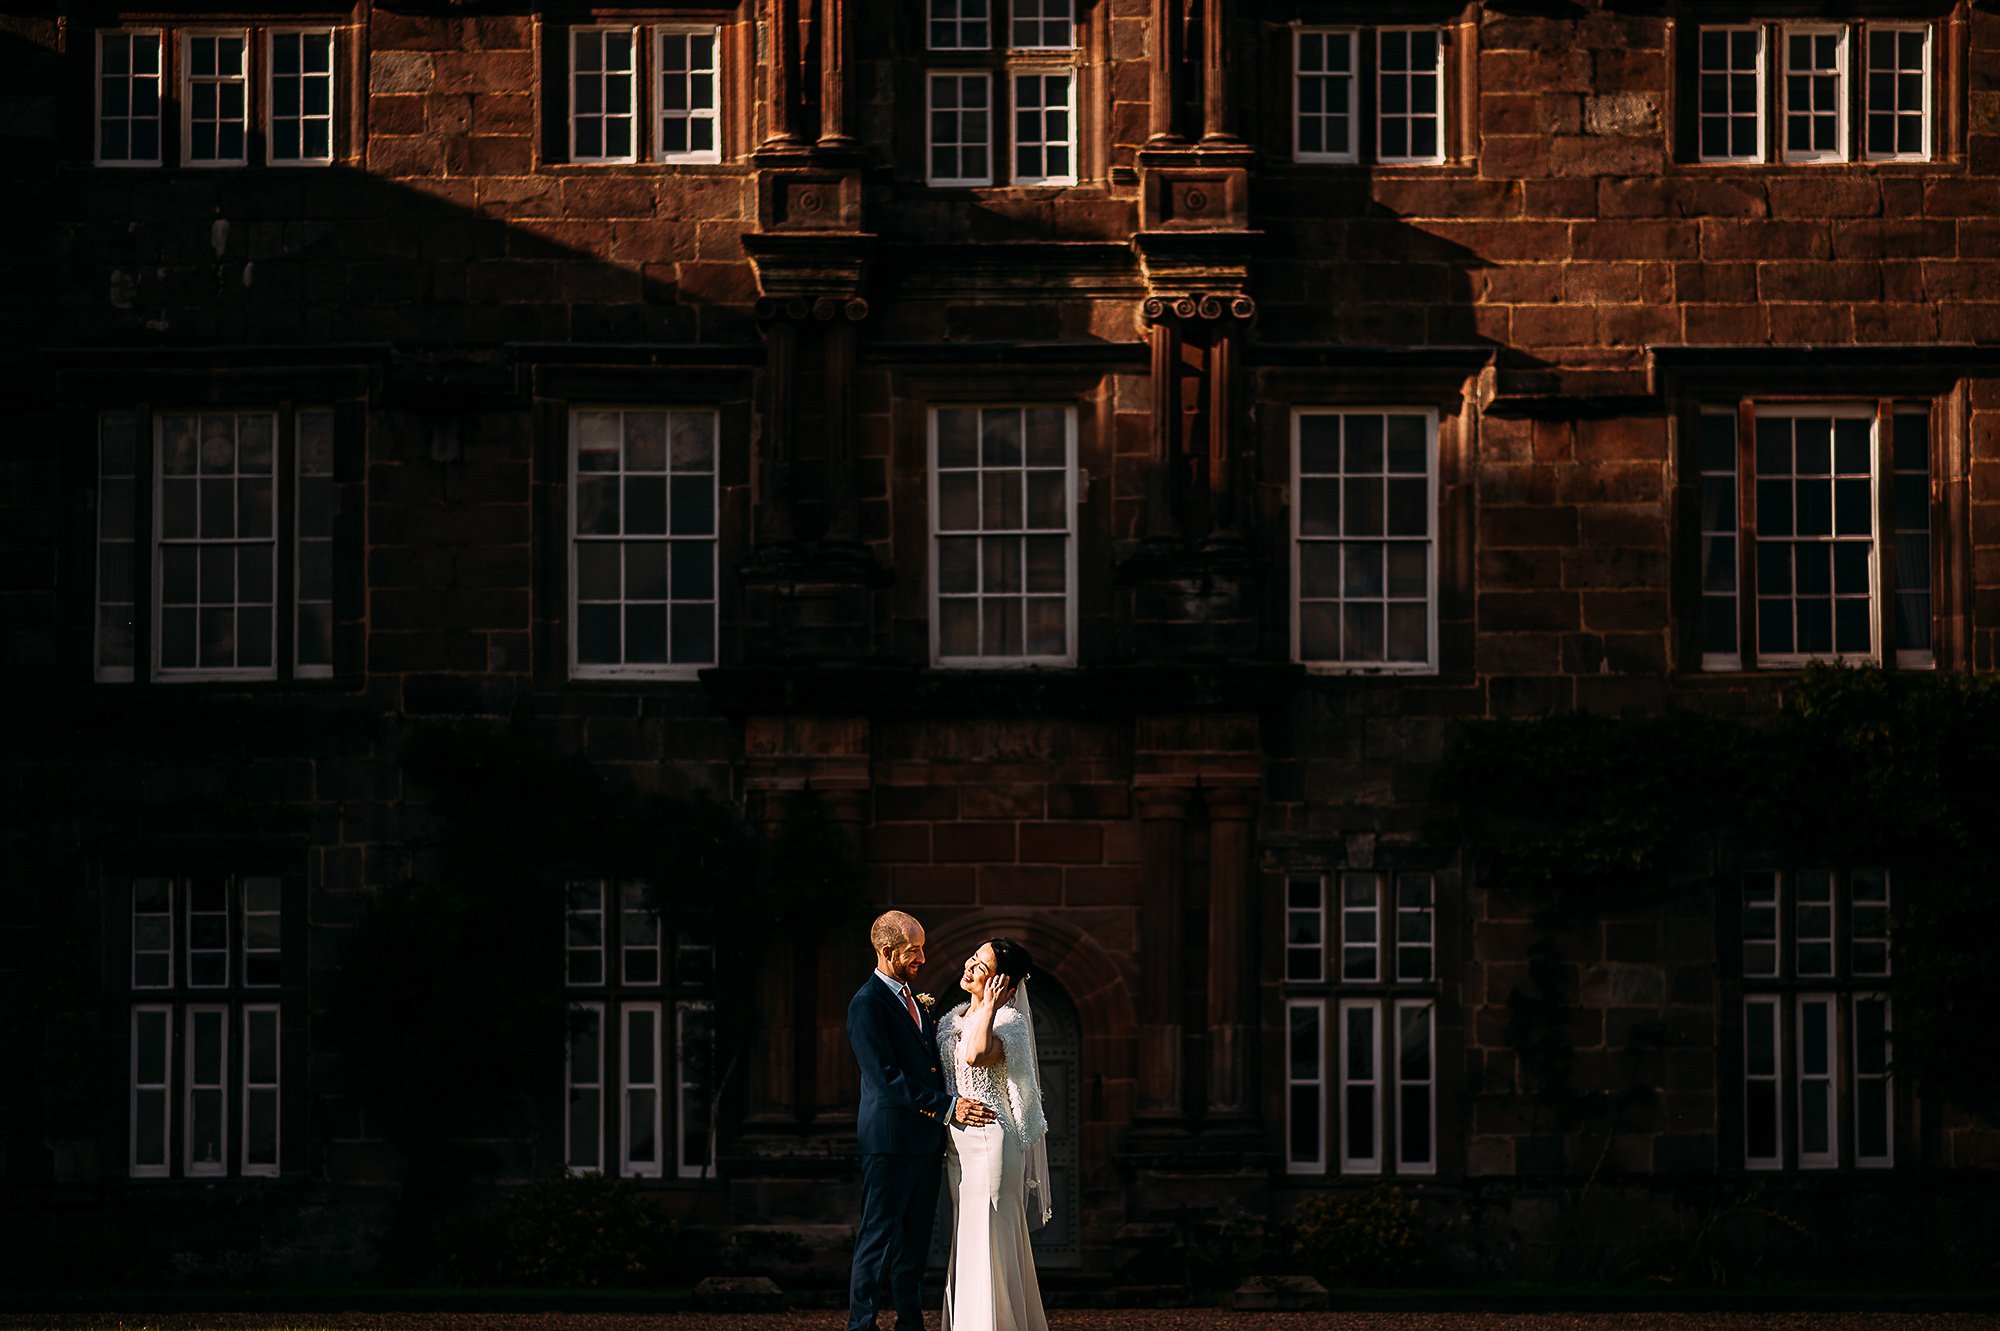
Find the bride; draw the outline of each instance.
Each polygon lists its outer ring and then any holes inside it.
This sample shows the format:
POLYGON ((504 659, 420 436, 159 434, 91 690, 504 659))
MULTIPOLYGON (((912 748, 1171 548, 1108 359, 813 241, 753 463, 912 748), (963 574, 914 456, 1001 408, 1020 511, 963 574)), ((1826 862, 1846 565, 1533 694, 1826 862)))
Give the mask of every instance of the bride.
POLYGON ((944 1297, 941 1331, 1047 1331, 1028 1233, 1050 1219, 1046 1132, 1027 983, 1033 966, 1027 950, 1012 939, 996 938, 982 945, 965 963, 958 985, 969 997, 940 1022, 937 1036, 949 1094, 977 1100, 996 1111, 997 1121, 981 1126, 950 1125, 945 1167, 955 1217, 944 1297))

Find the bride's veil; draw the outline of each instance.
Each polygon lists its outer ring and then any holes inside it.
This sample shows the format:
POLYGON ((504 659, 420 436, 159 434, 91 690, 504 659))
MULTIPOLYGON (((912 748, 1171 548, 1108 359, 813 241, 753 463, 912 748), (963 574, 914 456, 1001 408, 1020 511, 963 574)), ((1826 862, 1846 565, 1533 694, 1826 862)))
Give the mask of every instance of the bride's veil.
POLYGON ((1025 1206, 1028 1226, 1031 1230, 1040 1228, 1052 1218, 1052 1211, 1047 1144, 1047 1127, 1039 1075, 1039 1063, 1028 984, 1025 976, 1017 985, 1012 1001, 1019 1012, 1026 1032, 1027 1056, 1024 1067, 1016 1068, 1010 1060, 1008 1071, 1013 1097, 1019 1109, 1017 1120, 1028 1140, 1024 1173, 1025 1206))

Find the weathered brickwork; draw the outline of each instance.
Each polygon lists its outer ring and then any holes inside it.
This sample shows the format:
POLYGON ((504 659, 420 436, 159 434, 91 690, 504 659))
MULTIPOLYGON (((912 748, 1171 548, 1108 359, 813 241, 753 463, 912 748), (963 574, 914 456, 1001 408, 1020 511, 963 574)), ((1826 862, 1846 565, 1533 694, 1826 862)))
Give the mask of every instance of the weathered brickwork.
MULTIPOLYGON (((1431 788, 1457 720, 1568 711, 1769 713, 1794 671, 1704 668, 1702 421, 1804 402, 1922 416, 1934 667, 2000 666, 2000 16, 1976 4, 1854 6, 1847 16, 1846 162, 1701 161, 1700 27, 1798 16, 1684 3, 1251 5, 1079 0, 1073 53, 928 52, 917 14, 751 0, 693 8, 375 2, 316 12, 13 5, 0 21, 0 175, 18 299, 0 332, 0 630, 19 738, 2 757, 8 853, 29 903, 0 919, 7 1066, 33 1070, 0 1089, 0 1170, 24 1233, 60 1213, 104 1236, 181 1226, 218 1252, 262 1226, 274 1267, 340 1275, 363 1268, 398 1162, 350 1098, 331 1031, 344 942, 377 890, 414 872, 430 826, 398 759, 404 734, 425 719, 503 721, 640 789, 715 794, 765 818, 791 790, 815 790, 852 840, 874 905, 912 910, 930 929, 934 991, 986 936, 1024 937, 1073 1023, 1077 1097, 1066 1109, 1081 1222, 1048 1260, 1152 1284, 1176 1222, 1276 1213, 1311 1192, 1400 1175, 1394 1159, 1344 1169, 1337 1044, 1324 1045, 1317 1163, 1290 1132, 1292 1004, 1373 1000, 1392 1057, 1401 996, 1431 1004, 1431 1154, 1400 1173, 1473 1269, 1546 1269, 1564 1180, 1597 1177, 1607 1249, 1677 1233, 1745 1185, 1742 1068, 1729 1060, 1734 864, 1694 865, 1672 899, 1620 902, 1561 937, 1579 1090, 1649 1089, 1609 1133, 1552 1135, 1522 1099, 1509 1000, 1526 986, 1534 923, 1439 836, 1431 788), (202 408, 291 412, 331 409, 329 670, 268 680, 154 678, 155 513, 111 556, 101 423, 202 408), (131 876, 196 864, 286 881, 284 1155, 279 1179, 235 1178, 132 1177, 131 876), (713 652, 698 671, 580 671, 578 412, 693 409, 713 418, 713 652), (1423 656, 1410 671, 1304 668, 1296 547, 1317 533, 1297 464, 1306 417, 1390 413, 1425 421, 1423 656), (1043 442, 1061 453, 1064 624, 1046 660, 943 667, 941 413, 1027 405, 1067 409, 1043 442), (186 33, 248 30, 256 86, 267 27, 331 29, 329 165, 270 166, 256 87, 244 166, 175 165, 194 141, 177 122, 186 33), (1011 128, 988 145, 995 186, 930 187, 929 71, 984 69, 1004 128, 1015 68, 1074 68, 1073 184, 1022 184, 1011 128), (636 163, 572 161, 573 29, 640 25, 636 163), (1412 989, 1340 983, 1343 875, 1382 884, 1381 928, 1394 931, 1403 879, 1434 890, 1432 972, 1412 989), (102 165, 100 34, 165 33, 164 165, 102 165), (1865 161, 1867 24, 1927 31, 1926 160, 1865 161), (716 162, 655 162, 660 23, 714 30, 716 162), (1357 162, 1301 160, 1294 22, 1355 33, 1357 162), (1437 29, 1438 161, 1385 163, 1378 28, 1437 29), (133 681, 98 680, 106 560, 136 560, 133 681), (1306 983, 1286 967, 1298 882, 1322 882, 1329 971, 1306 983)), ((712 1222, 793 1224, 835 1254, 852 1200, 851 1066, 839 1011, 867 964, 853 939, 779 938, 753 977, 764 1037, 729 1090, 718 1181, 659 1183, 662 1205, 712 1222)), ((1905 1216, 1942 1167, 1971 1196, 2000 1158, 2000 1137, 1898 1087, 1894 1168, 1838 1171, 1838 1202, 1789 1165, 1769 1176, 1858 1244, 1862 1214, 1905 1216)), ((1780 29, 1767 37, 1766 157, 1782 157, 1780 29)), ((530 1168, 522 1136, 495 1131, 509 1178, 530 1168)))

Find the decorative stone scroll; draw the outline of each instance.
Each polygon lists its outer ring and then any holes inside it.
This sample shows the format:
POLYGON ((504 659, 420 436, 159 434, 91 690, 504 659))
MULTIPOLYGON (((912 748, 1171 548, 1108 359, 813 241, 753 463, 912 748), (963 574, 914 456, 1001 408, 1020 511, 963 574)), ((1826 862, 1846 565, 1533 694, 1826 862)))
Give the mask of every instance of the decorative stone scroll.
POLYGON ((766 296, 757 298, 752 308, 757 319, 766 321, 827 322, 838 320, 857 323, 866 319, 871 311, 868 301, 860 297, 822 296, 815 298, 800 296, 784 298, 766 296))
POLYGON ((1225 319, 1246 321, 1255 317, 1256 307, 1254 299, 1244 294, 1192 292, 1178 295, 1157 295, 1146 297, 1141 306, 1142 316, 1150 323, 1161 323, 1169 321, 1217 321, 1225 319))

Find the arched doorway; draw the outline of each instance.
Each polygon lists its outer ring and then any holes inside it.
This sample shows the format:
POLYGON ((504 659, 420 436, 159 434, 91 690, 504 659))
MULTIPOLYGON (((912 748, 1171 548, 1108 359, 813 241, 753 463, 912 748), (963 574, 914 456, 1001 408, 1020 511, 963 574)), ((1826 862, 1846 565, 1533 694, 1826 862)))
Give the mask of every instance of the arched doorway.
MULTIPOLYGON (((1081 1183, 1080 1150, 1081 1032, 1075 1006, 1059 984, 1042 974, 1031 980, 1031 995, 1046 1117, 1049 1123, 1048 1148, 1053 1214, 1049 1224, 1031 1234, 1037 1269, 1075 1269, 1081 1265, 1081 1183)), ((946 1265, 952 1222, 948 1191, 942 1189, 930 1255, 931 1267, 941 1269, 946 1265)))

